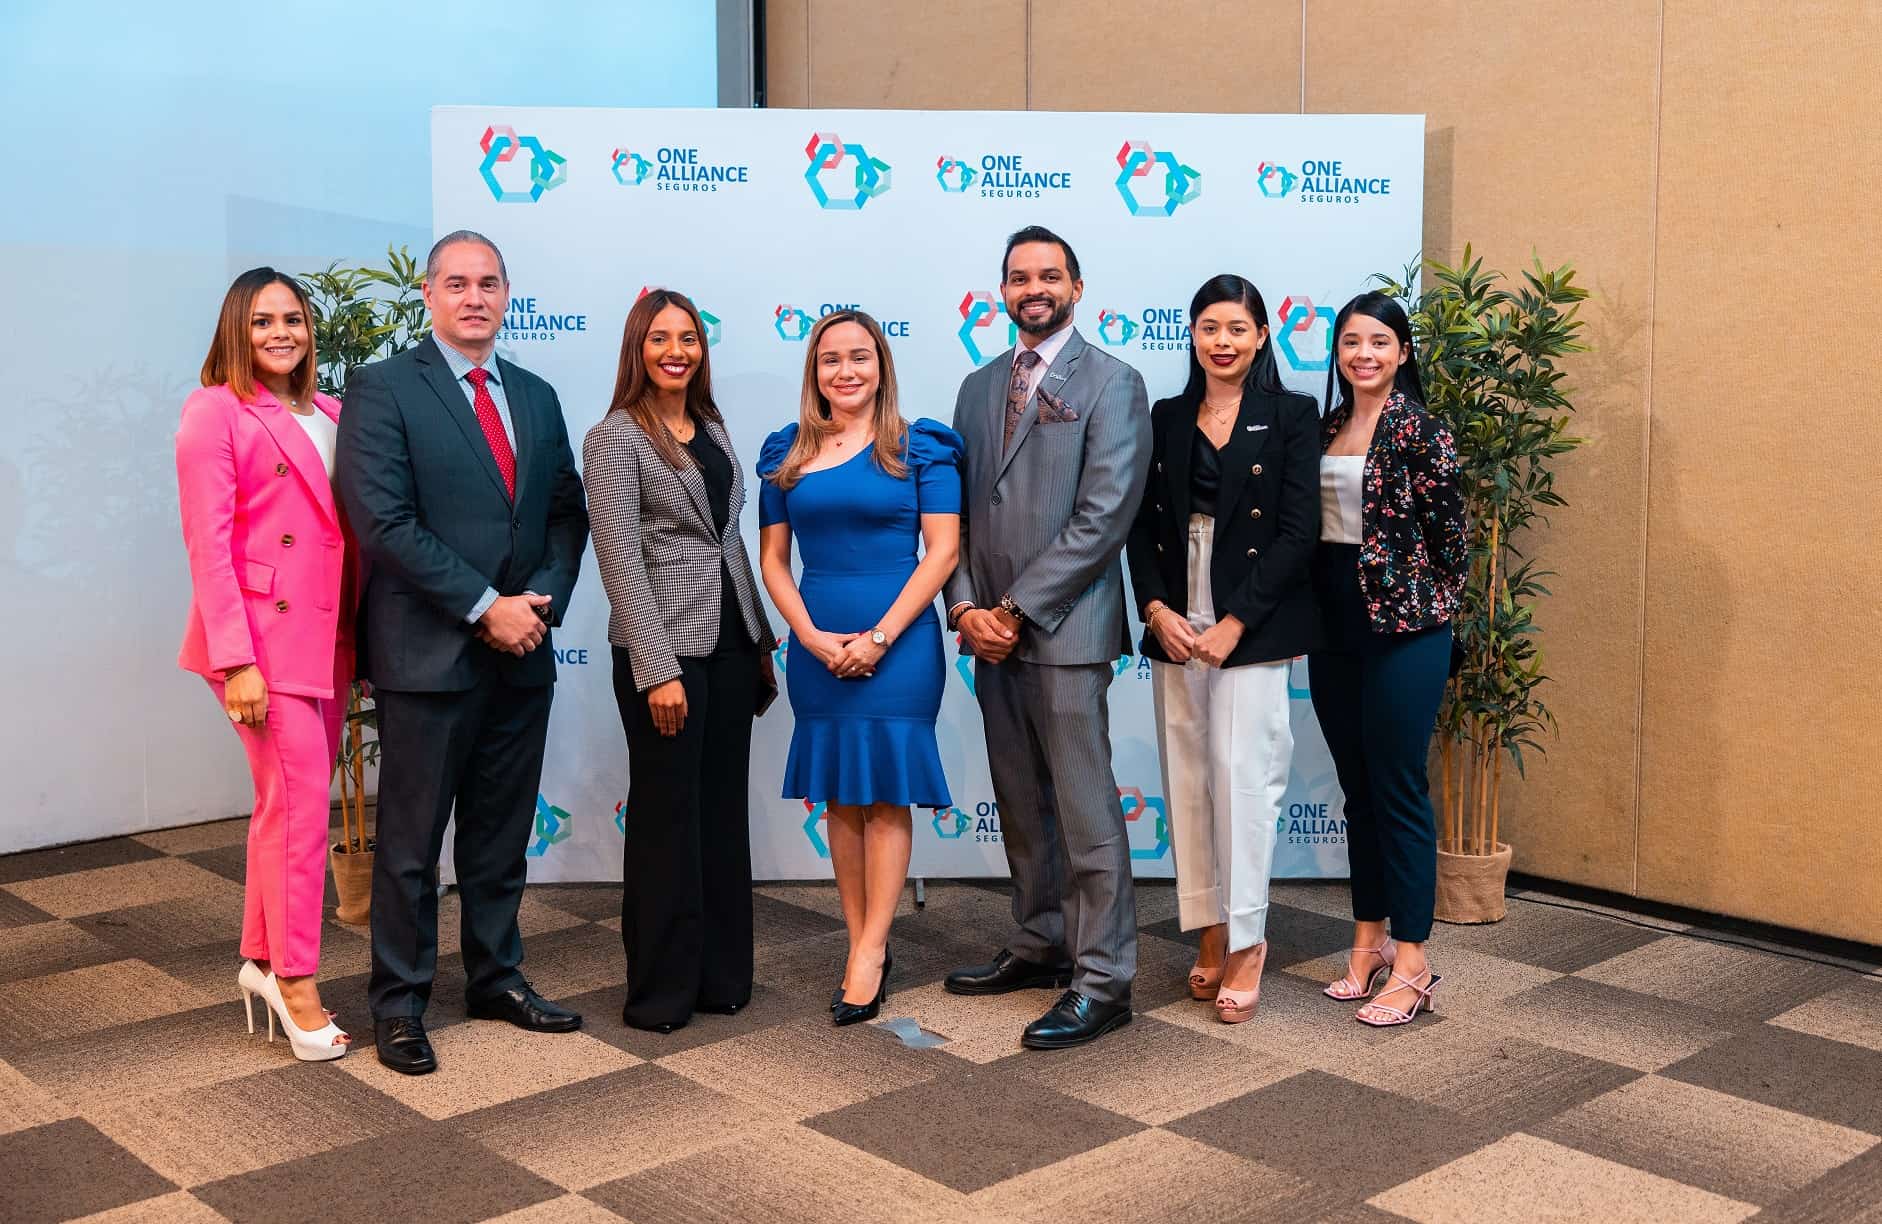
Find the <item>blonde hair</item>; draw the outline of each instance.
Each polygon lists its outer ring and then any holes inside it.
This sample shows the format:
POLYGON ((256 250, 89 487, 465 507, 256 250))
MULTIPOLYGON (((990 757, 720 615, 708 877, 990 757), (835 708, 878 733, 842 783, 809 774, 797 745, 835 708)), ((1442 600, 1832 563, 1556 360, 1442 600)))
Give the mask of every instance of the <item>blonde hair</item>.
POLYGON ((809 333, 800 401, 799 432, 778 468, 764 478, 787 492, 802 478, 803 468, 819 454, 824 438, 839 430, 817 380, 817 363, 821 339, 828 330, 842 323, 856 323, 870 335, 878 356, 879 378, 873 422, 875 463, 886 475, 898 480, 906 478, 908 470, 903 454, 907 443, 908 428, 899 411, 896 378, 888 342, 878 322, 861 310, 841 310, 821 317, 809 333))

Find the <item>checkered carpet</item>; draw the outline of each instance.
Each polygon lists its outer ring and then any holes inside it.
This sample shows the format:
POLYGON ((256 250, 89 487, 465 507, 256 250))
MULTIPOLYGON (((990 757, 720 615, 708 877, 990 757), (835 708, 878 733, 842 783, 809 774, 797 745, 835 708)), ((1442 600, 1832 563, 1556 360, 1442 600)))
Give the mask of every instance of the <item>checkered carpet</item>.
POLYGON ((739 1017, 704 1016, 667 1038, 624 1029, 616 887, 538 886, 522 910, 532 983, 587 1013, 582 1033, 552 1037, 465 1019, 450 897, 431 1021, 442 1070, 413 1080, 384 1071, 372 1056, 364 993, 369 948, 363 930, 329 923, 322 990, 361 1044, 341 1062, 307 1066, 245 1031, 234 982, 245 825, 237 821, 0 858, 0 1220, 610 1221, 1303 1220, 1882 1221, 1882 978, 1519 896, 1501 925, 1437 930, 1431 957, 1445 977, 1438 1016, 1398 1030, 1370 1031, 1319 993, 1349 940, 1343 885, 1278 884, 1260 1016, 1226 1027, 1183 989, 1192 943, 1178 931, 1170 886, 1143 885, 1136 1023, 1089 1047, 1063 1053, 1022 1053, 1016 1039, 1051 993, 960 1000, 940 988, 946 970, 989 954, 1007 921, 1004 893, 989 885, 936 885, 895 923, 896 976, 886 1016, 917 1020, 940 1044, 906 1044, 885 1026, 833 1030, 826 1009, 845 946, 833 889, 815 884, 758 890, 758 993, 739 1017))

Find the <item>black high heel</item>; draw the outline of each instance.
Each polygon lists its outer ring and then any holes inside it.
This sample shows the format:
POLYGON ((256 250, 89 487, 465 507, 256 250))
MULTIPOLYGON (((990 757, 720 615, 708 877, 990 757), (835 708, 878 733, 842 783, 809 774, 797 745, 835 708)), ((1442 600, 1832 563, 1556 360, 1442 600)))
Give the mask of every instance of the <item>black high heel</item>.
POLYGON ((849 1003, 843 1000, 840 993, 832 1008, 833 1022, 836 1026, 846 1026, 874 1020, 878 1017, 881 1007, 888 997, 888 982, 893 963, 892 954, 885 945, 883 966, 877 994, 870 1003, 858 1005, 849 1003))

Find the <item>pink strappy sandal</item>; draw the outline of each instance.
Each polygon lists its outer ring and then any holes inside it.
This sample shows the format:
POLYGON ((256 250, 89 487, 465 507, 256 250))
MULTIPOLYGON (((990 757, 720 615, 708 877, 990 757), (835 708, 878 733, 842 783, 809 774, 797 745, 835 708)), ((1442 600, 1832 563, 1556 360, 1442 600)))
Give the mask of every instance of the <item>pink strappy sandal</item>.
POLYGON ((1380 975, 1389 971, 1396 961, 1397 946, 1394 940, 1388 938, 1375 948, 1354 948, 1350 951, 1378 956, 1383 963, 1370 973, 1364 983, 1355 979, 1349 970, 1347 974, 1323 989, 1323 995, 1339 1001, 1350 1001, 1372 995, 1380 975))
POLYGON ((1435 1011, 1432 993, 1442 979, 1437 973, 1429 973, 1429 981, 1421 988, 1415 980, 1406 978, 1393 972, 1390 976, 1386 993, 1399 988, 1394 982, 1416 992, 1410 1010, 1406 1011, 1374 1001, 1367 1004, 1354 1016, 1358 1021, 1373 1027, 1391 1027, 1409 1024, 1422 1008, 1427 1011, 1435 1011), (1364 1014, 1368 1010, 1382 1014, 1381 1018, 1371 1018, 1364 1014))

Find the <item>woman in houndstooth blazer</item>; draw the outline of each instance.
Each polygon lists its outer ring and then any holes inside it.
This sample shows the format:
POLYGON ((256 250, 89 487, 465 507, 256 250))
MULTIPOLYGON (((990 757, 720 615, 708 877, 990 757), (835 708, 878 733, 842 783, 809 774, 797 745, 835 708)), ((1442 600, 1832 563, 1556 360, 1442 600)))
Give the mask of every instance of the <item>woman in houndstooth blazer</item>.
POLYGON ((613 397, 607 415, 584 437, 584 467, 597 561, 609 599, 614 688, 628 744, 630 787, 626 806, 622 930, 629 980, 622 1020, 632 1027, 668 1033, 687 1023, 695 1009, 730 1014, 750 1001, 753 957, 747 778, 753 717, 777 690, 769 653, 775 645, 737 524, 744 494, 740 466, 711 393, 705 328, 692 301, 677 292, 657 290, 642 295, 627 315, 613 397))

